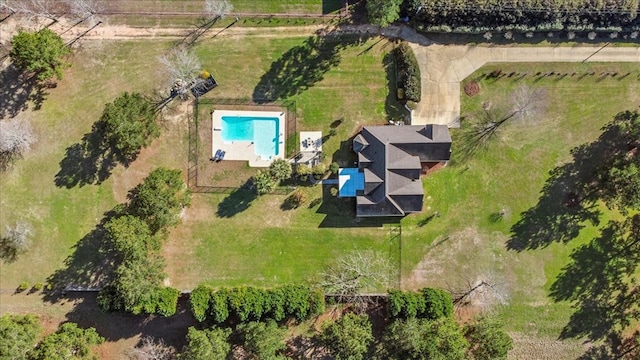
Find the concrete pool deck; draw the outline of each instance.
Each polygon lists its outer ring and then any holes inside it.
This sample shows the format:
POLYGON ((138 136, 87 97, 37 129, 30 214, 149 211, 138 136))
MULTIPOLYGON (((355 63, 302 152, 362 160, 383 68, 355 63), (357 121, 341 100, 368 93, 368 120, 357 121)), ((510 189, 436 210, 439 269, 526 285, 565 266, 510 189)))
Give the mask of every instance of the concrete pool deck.
POLYGON ((285 112, 275 111, 256 111, 234 110, 215 110, 212 114, 212 141, 211 156, 213 157, 218 149, 225 151, 224 160, 243 161, 248 161, 250 167, 268 167, 275 159, 285 159, 285 139, 286 129, 285 112), (278 126, 279 132, 278 155, 271 156, 269 159, 256 155, 254 141, 222 141, 222 116, 272 118, 277 118, 279 123, 278 126))

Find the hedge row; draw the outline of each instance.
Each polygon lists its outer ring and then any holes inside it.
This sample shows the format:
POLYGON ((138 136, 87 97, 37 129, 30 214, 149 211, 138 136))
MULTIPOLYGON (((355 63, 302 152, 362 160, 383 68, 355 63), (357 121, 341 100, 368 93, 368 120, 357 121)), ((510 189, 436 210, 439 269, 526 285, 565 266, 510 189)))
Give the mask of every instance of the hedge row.
POLYGON ((398 99, 403 101, 410 100, 415 102, 419 102, 421 98, 421 79, 419 66, 411 47, 405 43, 402 43, 394 49, 394 55, 396 60, 398 89, 403 89, 404 94, 398 94, 398 99))
POLYGON ((397 290, 390 290, 388 294, 388 313, 391 318, 411 318, 415 317, 433 320, 445 317, 450 317, 453 313, 453 300, 449 293, 442 290, 431 288, 424 288, 417 292, 405 292, 397 290))
POLYGON ((208 317, 217 323, 221 323, 232 317, 242 322, 260 320, 264 318, 268 318, 280 321, 288 317, 292 317, 300 321, 321 313, 324 309, 324 294, 320 291, 304 285, 286 285, 268 289, 252 287, 244 287, 215 289, 205 285, 199 285, 190 295, 191 312, 196 319, 202 322, 208 317))
POLYGON ((629 32, 640 30, 640 26, 636 26, 629 28, 623 28, 619 26, 603 27, 596 27, 588 25, 576 26, 578 25, 566 26, 555 23, 546 23, 539 26, 510 25, 487 27, 489 26, 477 27, 465 26, 453 27, 446 25, 429 25, 417 24, 416 27, 419 30, 424 32, 443 33, 476 34, 480 34, 488 32, 505 32, 509 31, 522 33, 533 32, 552 32, 556 31, 589 32, 593 31, 599 33, 624 32, 625 30, 629 32))
POLYGON ((496 28, 518 24, 530 31, 551 31, 555 30, 582 31, 577 29, 570 30, 570 27, 590 27, 583 30, 617 27, 631 29, 640 25, 640 20, 637 15, 640 0, 614 0, 602 1, 580 0, 461 0, 404 0, 403 9, 406 14, 410 14, 415 22, 426 27, 446 26, 452 29, 460 29, 466 27, 479 29, 487 28, 479 31, 501 31, 496 28))
POLYGON ((108 285, 101 290, 97 299, 99 307, 104 311, 125 311, 137 315, 144 313, 149 314, 156 314, 167 317, 174 315, 177 310, 177 304, 180 294, 179 290, 170 287, 158 286, 150 290, 143 299, 138 299, 134 304, 126 304, 123 300, 116 287, 112 285, 108 285))

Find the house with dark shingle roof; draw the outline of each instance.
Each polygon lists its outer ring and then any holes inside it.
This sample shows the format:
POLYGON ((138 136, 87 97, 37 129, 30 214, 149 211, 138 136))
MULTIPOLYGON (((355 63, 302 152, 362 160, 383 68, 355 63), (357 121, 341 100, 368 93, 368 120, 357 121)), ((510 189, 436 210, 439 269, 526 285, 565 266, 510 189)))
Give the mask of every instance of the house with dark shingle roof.
POLYGON ((450 160, 451 146, 451 138, 447 125, 428 125, 424 126, 374 126, 364 127, 360 133, 353 139, 353 149, 358 156, 358 172, 363 174, 364 182, 356 191, 356 216, 361 217, 388 216, 402 216, 422 210, 424 193, 420 176, 438 164, 445 164, 450 160))

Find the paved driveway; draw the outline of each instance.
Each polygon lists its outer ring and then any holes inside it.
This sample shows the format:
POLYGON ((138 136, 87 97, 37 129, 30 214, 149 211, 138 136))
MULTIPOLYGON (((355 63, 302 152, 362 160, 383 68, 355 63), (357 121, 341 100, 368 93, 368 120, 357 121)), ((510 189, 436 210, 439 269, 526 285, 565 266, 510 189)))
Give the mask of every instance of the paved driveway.
POLYGON ((640 47, 598 47, 590 46, 570 47, 566 46, 550 47, 516 47, 451 45, 429 44, 424 40, 414 37, 407 40, 418 40, 411 43, 419 63, 422 77, 422 99, 414 113, 412 124, 416 125, 427 124, 444 124, 454 127, 459 127, 460 109, 460 82, 485 64, 501 62, 580 62, 584 61, 593 62, 640 62, 640 47))

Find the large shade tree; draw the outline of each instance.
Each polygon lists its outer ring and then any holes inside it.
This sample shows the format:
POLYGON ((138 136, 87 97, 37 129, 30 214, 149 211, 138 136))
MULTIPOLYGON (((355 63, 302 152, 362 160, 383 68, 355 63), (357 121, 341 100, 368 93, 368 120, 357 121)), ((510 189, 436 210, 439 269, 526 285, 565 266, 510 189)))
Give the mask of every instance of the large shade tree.
POLYGON ((370 23, 382 26, 387 26, 398 19, 401 5, 403 1, 401 0, 367 0, 366 5, 366 9, 368 18, 370 23))
POLYGON ((339 258, 332 264, 327 267, 321 275, 322 279, 321 285, 327 294, 334 294, 340 303, 351 303, 358 311, 363 310, 368 306, 370 301, 375 301, 376 297, 366 296, 362 295, 368 292, 378 292, 389 287, 391 283, 391 279, 394 269, 387 256, 381 253, 370 251, 355 251, 344 255, 339 258))
POLYGON ((144 336, 141 340, 138 346, 129 352, 129 356, 131 360, 174 360, 176 356, 174 348, 166 345, 162 339, 156 340, 150 336, 144 336))
POLYGON ((14 118, 9 120, 0 122, 0 171, 7 170, 14 161, 23 156, 23 155, 30 147, 35 140, 35 136, 29 123, 29 122, 23 119, 14 118))
POLYGON ((10 55, 14 65, 18 68, 26 72, 35 74, 38 80, 44 81, 56 77, 61 80, 63 70, 71 65, 64 59, 70 54, 70 50, 64 43, 61 37, 49 29, 45 28, 36 32, 20 31, 12 38, 12 48, 10 55))
POLYGON ((229 329, 215 328, 200 330, 190 327, 187 334, 187 343, 179 359, 193 360, 225 359, 231 350, 231 346, 228 342, 228 339, 231 332, 229 329))
POLYGON ((182 209, 190 204, 190 198, 191 194, 183 180, 182 175, 180 170, 169 169, 165 168, 157 168, 146 177, 143 182, 131 191, 129 195, 130 200, 129 211, 132 215, 136 216, 145 221, 153 234, 170 226, 175 226, 179 221, 179 216, 182 209))
POLYGON ((464 334, 471 345, 469 349, 469 354, 471 358, 478 360, 496 360, 507 359, 508 352, 513 348, 513 340, 505 331, 500 323, 491 320, 485 317, 482 317, 474 322, 466 325, 464 328, 464 334))
POLYGON ((104 139, 121 162, 127 164, 134 160, 142 148, 148 146, 153 139, 159 136, 159 128, 156 122, 156 113, 153 105, 142 95, 138 93, 130 93, 124 92, 111 103, 106 104, 101 117, 99 124, 104 133, 104 139))
POLYGON ((597 190, 608 206, 616 209, 626 214, 630 210, 640 210, 640 113, 636 111, 626 111, 618 114, 604 129, 604 133, 601 137, 602 142, 608 144, 603 157, 603 163, 598 167, 596 176, 597 180, 597 190))
POLYGON ((19 255, 25 253, 30 245, 33 232, 31 225, 25 222, 20 221, 13 227, 7 226, 5 235, 0 238, 0 259, 8 263, 15 261, 19 255))
POLYGON ((469 345, 463 336, 461 327, 451 318, 443 318, 436 320, 430 320, 414 318, 403 320, 396 320, 386 329, 378 349, 378 359, 403 360, 466 360, 466 351, 469 345))
POLYGON ((111 219, 105 224, 104 228, 106 232, 105 237, 110 246, 121 260, 119 261, 134 260, 146 257, 149 251, 159 251, 160 245, 158 238, 151 235, 151 232, 146 222, 139 218, 131 215, 127 215, 111 219))
POLYGON ((38 318, 33 315, 4 315, 0 317, 0 359, 26 360, 28 351, 33 348, 42 330, 38 318))
POLYGON ((47 336, 30 352, 29 357, 32 360, 70 359, 93 359, 92 347, 101 344, 105 339, 99 335, 94 328, 83 329, 78 327, 76 323, 63 323, 57 331, 47 336))
POLYGON ((372 332, 372 326, 367 315, 358 315, 350 313, 343 316, 336 321, 325 326, 321 335, 321 340, 331 353, 336 360, 359 360, 364 359, 370 345, 374 339, 372 332))
POLYGON ((252 354, 255 358, 267 360, 277 359, 277 353, 285 349, 286 346, 284 341, 286 328, 278 327, 274 320, 267 322, 250 322, 239 325, 237 329, 243 340, 243 346, 245 350, 252 354))

